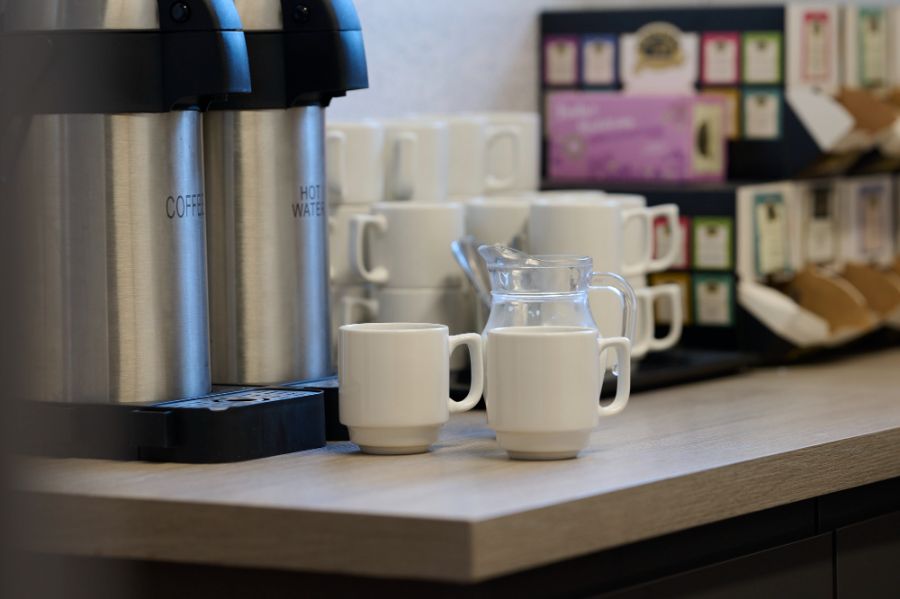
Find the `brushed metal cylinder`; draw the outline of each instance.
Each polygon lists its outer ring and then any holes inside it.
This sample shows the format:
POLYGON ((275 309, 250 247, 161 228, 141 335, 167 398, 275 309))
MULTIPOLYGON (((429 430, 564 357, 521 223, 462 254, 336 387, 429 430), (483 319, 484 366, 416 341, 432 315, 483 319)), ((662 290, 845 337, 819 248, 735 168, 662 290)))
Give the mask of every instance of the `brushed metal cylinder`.
POLYGON ((208 204, 209 264, 212 372, 215 383, 266 384, 317 379, 334 374, 331 357, 328 288, 327 221, 324 176, 324 109, 318 105, 279 110, 213 111, 205 114, 204 145, 208 204))
POLYGON ((198 112, 184 111, 170 113, 121 115, 44 115, 32 117, 18 161, 14 218, 22 233, 20 245, 30 273, 21 290, 28 299, 23 318, 21 392, 26 398, 52 401, 146 403, 200 396, 210 391, 201 118, 198 112))

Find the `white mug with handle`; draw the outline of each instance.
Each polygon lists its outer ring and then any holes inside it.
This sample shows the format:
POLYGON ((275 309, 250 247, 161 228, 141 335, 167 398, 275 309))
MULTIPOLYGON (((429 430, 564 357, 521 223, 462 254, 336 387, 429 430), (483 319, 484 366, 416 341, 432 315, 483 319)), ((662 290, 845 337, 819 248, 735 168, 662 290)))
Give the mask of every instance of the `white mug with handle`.
MULTIPOLYGON (((672 348, 680 340, 683 328, 683 318, 681 294, 681 288, 674 284, 665 284, 635 289, 638 305, 635 333, 631 354, 633 359, 642 359, 647 353, 662 351, 672 348), (656 327, 655 308, 658 302, 666 302, 671 319, 667 333, 661 338, 656 337, 656 327)), ((616 334, 620 329, 604 322, 604 326, 600 326, 601 334, 608 335, 616 334)))
POLYGON ((519 137, 517 129, 510 126, 491 126, 488 118, 482 115, 457 113, 420 115, 416 117, 424 121, 441 122, 446 124, 448 132, 448 154, 450 167, 448 173, 448 192, 450 197, 456 201, 486 193, 494 193, 512 189, 516 183, 515 170, 500 175, 491 170, 488 157, 494 150, 496 145, 507 143, 513 148, 514 159, 517 160, 519 137))
POLYGON ((444 122, 411 118, 405 119, 382 121, 386 132, 384 164, 385 173, 384 202, 444 202, 448 197, 449 140, 447 127, 444 122))
POLYGON ((646 272, 651 260, 652 249, 648 243, 641 253, 628 262, 624 260, 622 231, 633 222, 649 240, 651 228, 650 215, 646 209, 627 208, 615 202, 605 200, 601 193, 569 195, 559 194, 545 194, 532 202, 528 224, 528 239, 531 254, 563 254, 591 256, 596 270, 612 272, 628 278, 646 272))
POLYGON ((351 259, 355 272, 367 282, 399 288, 424 288, 459 287, 462 283, 462 275, 450 249, 452 242, 464 236, 464 206, 454 203, 422 203, 386 202, 373 205, 371 213, 354 215, 351 227, 351 259), (366 245, 372 264, 366 264, 366 245))
POLYGON ((354 122, 331 122, 327 124, 326 141, 326 178, 330 204, 369 204, 381 201, 384 193, 384 171, 383 167, 384 129, 378 122, 369 120, 354 122))
POLYGON ((498 444, 514 459, 544 460, 573 458, 588 444, 590 436, 601 418, 619 413, 626 407, 630 393, 630 341, 625 337, 603 338, 592 328, 555 326, 517 326, 489 330, 487 336, 487 401, 488 423, 496 432, 498 444), (608 405, 599 405, 605 370, 606 354, 613 350, 620 365, 615 399, 608 405))
POLYGON ((481 399, 484 380, 481 336, 473 333, 451 336, 446 325, 420 323, 372 323, 341 326, 339 348, 340 422, 348 427, 351 441, 367 453, 387 455, 422 453, 437 441, 441 426, 449 420, 449 414, 471 410, 481 399), (458 402, 449 397, 449 364, 452 353, 463 345, 468 347, 472 364, 470 389, 466 398, 458 402))
MULTIPOLYGON (((374 289, 371 297, 345 297, 340 306, 342 324, 352 324, 360 322, 379 322, 384 323, 397 322, 434 323, 447 325, 451 334, 459 334, 473 330, 472 300, 466 294, 463 288, 431 288, 401 289, 380 287, 374 289)), ((451 370, 458 371, 465 369, 467 365, 466 355, 457 351, 451 357, 451 370)))
POLYGON ((630 262, 645 256, 648 251, 651 253, 644 272, 629 276, 629 281, 636 289, 647 286, 646 274, 665 271, 673 265, 679 254, 681 229, 679 219, 679 208, 677 204, 662 204, 648 208, 645 196, 633 194, 602 194, 605 199, 615 202, 630 210, 646 210, 650 226, 648 231, 642 224, 623 223, 624 260, 630 262), (667 228, 671 231, 670 242, 661 254, 654 255, 655 245, 654 241, 655 224, 658 219, 663 219, 667 228))

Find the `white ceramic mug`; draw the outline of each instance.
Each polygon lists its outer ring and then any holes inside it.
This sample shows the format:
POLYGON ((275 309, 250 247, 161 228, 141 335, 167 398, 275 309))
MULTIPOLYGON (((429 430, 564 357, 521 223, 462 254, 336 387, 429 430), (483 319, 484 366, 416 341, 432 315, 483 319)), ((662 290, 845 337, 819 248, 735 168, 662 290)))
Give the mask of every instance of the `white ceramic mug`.
POLYGON ((326 178, 330 204, 369 204, 382 201, 384 190, 384 129, 378 122, 370 120, 355 122, 331 122, 327 124, 326 143, 326 178))
POLYGON ((533 326, 500 328, 488 331, 487 354, 486 399, 489 425, 496 431, 498 443, 514 459, 562 459, 575 457, 588 443, 591 432, 597 425, 600 417, 616 414, 626 406, 630 392, 630 341, 624 337, 599 338, 595 329, 576 327, 533 326), (600 406, 599 401, 605 370, 605 353, 610 350, 615 350, 620 367, 616 397, 608 406, 600 406))
POLYGON ((481 398, 484 378, 481 336, 473 333, 451 337, 446 325, 406 323, 373 324, 344 325, 340 328, 339 371, 340 396, 339 413, 340 422, 348 427, 351 440, 367 453, 384 454, 407 454, 424 452, 437 441, 440 427, 447 421, 451 412, 460 412, 472 409, 481 398), (472 366, 470 390, 464 401, 456 402, 449 398, 449 361, 454 349, 465 344, 469 349, 472 366))
POLYGON ((593 260, 595 270, 612 272, 625 278, 645 273, 651 258, 649 245, 635 260, 628 262, 624 261, 624 243, 621 232, 632 222, 637 223, 648 239, 651 223, 647 209, 626 208, 615 202, 604 200, 601 195, 583 194, 572 195, 549 194, 532 201, 528 225, 528 238, 530 254, 565 254, 590 256, 593 260))
MULTIPOLYGON (((330 207, 328 220, 330 280, 333 285, 343 286, 352 285, 362 285, 366 282, 354 269, 351 256, 352 252, 351 227, 354 215, 368 214, 371 206, 364 204, 347 204, 330 207)), ((364 242, 364 259, 366 251, 364 242)))
POLYGON ((495 192, 505 194, 511 191, 534 191, 539 189, 541 140, 540 118, 537 113, 527 112, 487 112, 485 113, 471 113, 485 118, 489 121, 488 134, 499 130, 513 132, 500 139, 488 149, 486 161, 488 172, 499 178, 511 178, 512 184, 495 192))
MULTIPOLYGON (((472 331, 474 327, 472 309, 474 304, 462 288, 413 289, 375 288, 370 298, 350 297, 345 298, 339 308, 343 313, 343 325, 358 322, 371 321, 384 323, 397 322, 434 323, 447 325, 451 334, 459 334, 472 331)), ((460 351, 451 356, 451 370, 457 371, 465 368, 467 364, 466 355, 460 351)))
POLYGON ((512 189, 516 182, 514 169, 500 175, 489 170, 488 157, 497 144, 506 143, 518 148, 519 133, 516 128, 510 126, 492 125, 487 117, 474 114, 438 114, 434 115, 422 115, 417 118, 444 122, 448 129, 448 141, 449 145, 448 192, 451 198, 455 199, 479 195, 485 193, 496 193, 512 189))
POLYGON ((491 244, 498 243, 503 245, 519 247, 527 247, 525 240, 532 196, 523 194, 519 196, 489 196, 472 198, 465 203, 466 234, 472 236, 481 244, 491 244))
POLYGON ((627 264, 640 260, 650 249, 651 255, 644 272, 630 277, 629 281, 635 289, 647 286, 646 274, 660 272, 669 269, 677 258, 680 245, 681 228, 679 221, 679 207, 675 204, 664 204, 647 208, 646 197, 630 194, 603 194, 604 199, 616 202, 626 208, 647 210, 650 224, 649 234, 641 224, 633 221, 624 224, 623 235, 624 244, 623 259, 627 264), (662 252, 656 252, 654 239, 655 235, 655 221, 662 217, 672 232, 670 243, 662 252))
POLYGON ((424 288, 457 287, 462 284, 462 274, 452 254, 450 243, 464 236, 464 206, 453 203, 421 203, 387 202, 373 205, 371 213, 354 215, 351 230, 351 258, 355 271, 367 282, 399 288, 424 288), (365 254, 368 246, 371 266, 366 265, 365 254), (370 236, 366 242, 367 230, 370 236))
POLYGON ((386 131, 384 163, 385 173, 384 201, 441 202, 447 200, 448 192, 449 140, 447 126, 444 122, 411 118, 407 119, 381 121, 386 131))

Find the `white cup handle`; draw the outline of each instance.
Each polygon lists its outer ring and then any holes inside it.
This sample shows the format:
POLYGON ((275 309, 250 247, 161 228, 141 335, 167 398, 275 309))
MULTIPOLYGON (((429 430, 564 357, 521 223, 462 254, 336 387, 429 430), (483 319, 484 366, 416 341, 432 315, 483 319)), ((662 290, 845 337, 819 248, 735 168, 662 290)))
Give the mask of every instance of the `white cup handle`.
POLYGON ((351 225, 351 254, 352 266, 356 273, 365 280, 372 283, 383 284, 389 280, 389 272, 384 266, 377 266, 370 270, 366 267, 364 258, 365 246, 365 230, 370 226, 374 227, 384 234, 388 230, 387 218, 381 214, 357 214, 352 216, 351 225))
POLYGON ((504 177, 499 177, 490 172, 486 173, 485 187, 489 191, 499 191, 513 188, 519 168, 518 164, 520 159, 519 144, 519 129, 509 126, 497 126, 489 129, 487 135, 486 146, 490 147, 499 140, 506 138, 510 139, 513 150, 513 154, 512 167, 508 176, 504 177))
POLYGON ((469 348, 471 369, 471 379, 469 392, 465 399, 457 402, 448 397, 449 412, 454 413, 464 412, 476 407, 482 396, 484 383, 482 338, 480 334, 468 333, 449 337, 449 352, 451 356, 455 349, 461 345, 465 345, 469 348))
POLYGON ((342 301, 342 309, 340 326, 351 324, 355 324, 367 320, 365 317, 362 321, 353 319, 353 313, 356 308, 362 308, 372 319, 376 318, 379 310, 379 305, 376 299, 352 297, 345 297, 342 301))
POLYGON ((670 228, 671 233, 671 243, 665 255, 653 258, 652 254, 647 266, 646 272, 650 273, 663 271, 672 266, 677 258, 679 248, 681 244, 681 229, 679 221, 679 207, 675 204, 666 204, 655 206, 648 209, 650 226, 650 246, 652 252, 654 233, 654 222, 656 218, 663 217, 670 228))
POLYGON ((652 333, 649 344, 649 351, 661 351, 669 349, 675 345, 681 338, 683 326, 683 312, 680 286, 676 284, 666 284, 649 288, 651 295, 650 308, 650 323, 654 322, 652 309, 657 300, 667 299, 671 304, 672 319, 668 333, 665 337, 658 339, 652 333))
POLYGON ((632 264, 624 264, 624 259, 623 257, 622 274, 626 277, 636 277, 646 274, 648 267, 651 262, 652 258, 653 241, 652 236, 652 221, 650 217, 650 211, 645 208, 627 208, 622 210, 621 217, 621 231, 626 230, 628 221, 637 220, 640 224, 642 231, 643 237, 646 241, 640 259, 636 262, 632 264))
POLYGON ((344 200, 344 195, 343 182, 347 171, 346 166, 346 134, 341 131, 331 130, 327 132, 326 141, 326 157, 327 163, 331 168, 326 169, 327 177, 326 186, 329 193, 334 195, 341 200, 344 200))
POLYGON ((416 173, 418 172, 417 155, 418 136, 413 132, 401 132, 395 136, 394 141, 391 170, 391 196, 386 199, 390 201, 407 201, 415 198, 416 188, 416 173))
POLYGON ((618 364, 617 388, 614 400, 608 406, 598 406, 599 417, 604 417, 614 415, 620 412, 626 407, 630 394, 631 343, 626 337, 598 338, 598 344, 600 352, 600 359, 601 377, 604 372, 603 366, 605 362, 602 357, 606 351, 612 350, 616 351, 618 364))

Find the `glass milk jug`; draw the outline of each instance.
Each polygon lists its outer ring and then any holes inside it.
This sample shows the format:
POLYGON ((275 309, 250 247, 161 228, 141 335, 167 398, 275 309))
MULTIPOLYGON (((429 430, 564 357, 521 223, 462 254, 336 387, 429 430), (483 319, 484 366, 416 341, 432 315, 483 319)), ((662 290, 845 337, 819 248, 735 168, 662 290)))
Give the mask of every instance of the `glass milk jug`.
POLYGON ((481 246, 478 251, 485 260, 490 278, 492 303, 489 316, 482 335, 495 328, 515 326, 572 326, 592 328, 599 331, 589 305, 588 291, 599 290, 611 293, 619 298, 623 312, 621 335, 633 341, 636 299, 632 287, 621 277, 614 273, 594 273, 591 257, 568 255, 534 256, 497 244, 481 246))

